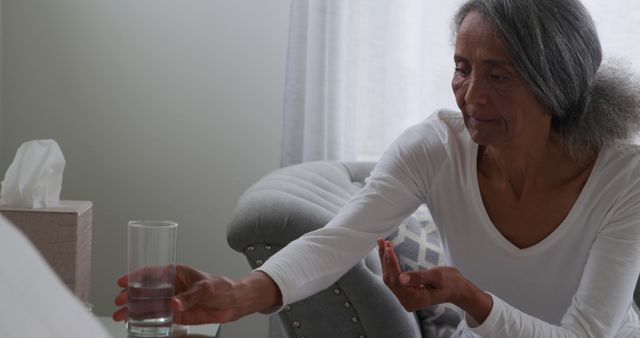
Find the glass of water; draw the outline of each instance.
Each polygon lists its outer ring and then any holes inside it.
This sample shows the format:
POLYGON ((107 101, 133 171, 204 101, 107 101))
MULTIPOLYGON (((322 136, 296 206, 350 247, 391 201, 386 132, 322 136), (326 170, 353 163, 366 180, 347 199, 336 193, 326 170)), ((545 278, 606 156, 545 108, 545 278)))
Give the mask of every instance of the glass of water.
POLYGON ((172 327, 173 312, 171 306, 171 298, 174 294, 177 223, 169 221, 130 221, 128 225, 128 308, 127 330, 129 337, 171 337, 172 327))

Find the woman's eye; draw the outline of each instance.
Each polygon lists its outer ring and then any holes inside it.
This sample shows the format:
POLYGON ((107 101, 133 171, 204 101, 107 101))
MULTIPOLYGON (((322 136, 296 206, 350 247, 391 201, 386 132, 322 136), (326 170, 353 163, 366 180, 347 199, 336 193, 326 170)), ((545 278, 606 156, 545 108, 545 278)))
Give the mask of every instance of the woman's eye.
POLYGON ((508 80, 508 77, 503 76, 498 74, 490 74, 489 77, 492 81, 497 82, 499 83, 504 82, 508 80))
POLYGON ((459 75, 464 77, 464 76, 468 75, 468 73, 466 69, 457 67, 455 69, 455 74, 459 75))

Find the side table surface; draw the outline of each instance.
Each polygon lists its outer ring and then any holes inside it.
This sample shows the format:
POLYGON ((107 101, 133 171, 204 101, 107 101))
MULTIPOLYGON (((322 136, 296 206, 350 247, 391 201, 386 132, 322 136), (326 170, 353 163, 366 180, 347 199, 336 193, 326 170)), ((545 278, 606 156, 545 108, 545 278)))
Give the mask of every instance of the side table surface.
MULTIPOLYGON (((221 324, 206 324, 208 325, 203 325, 181 326, 178 334, 174 334, 173 338, 187 338, 191 337, 204 338, 221 338, 220 331, 221 324)), ((96 317, 107 331, 113 338, 127 338, 126 328, 124 322, 114 322, 111 317, 96 317)))

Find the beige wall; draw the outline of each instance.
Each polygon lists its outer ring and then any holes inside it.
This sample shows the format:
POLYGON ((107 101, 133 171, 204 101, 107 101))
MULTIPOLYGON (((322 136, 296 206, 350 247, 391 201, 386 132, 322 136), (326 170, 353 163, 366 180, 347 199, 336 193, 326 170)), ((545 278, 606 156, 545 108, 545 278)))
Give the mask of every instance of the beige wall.
MULTIPOLYGON (((217 274, 238 277, 250 271, 244 258, 227 246, 225 228, 238 197, 252 182, 279 165, 282 109, 289 0, 42 0, 2 0, 3 56, 1 133, 5 148, 0 161, 0 171, 4 172, 21 142, 32 139, 52 138, 58 141, 67 159, 62 195, 64 199, 90 200, 94 202, 94 226, 92 299, 97 314, 106 315, 114 310, 112 300, 118 290, 114 281, 126 268, 126 222, 131 219, 169 219, 179 222, 178 260, 217 274)), ((266 337, 266 317, 254 316, 236 323, 224 325, 224 335, 231 337, 266 337)))

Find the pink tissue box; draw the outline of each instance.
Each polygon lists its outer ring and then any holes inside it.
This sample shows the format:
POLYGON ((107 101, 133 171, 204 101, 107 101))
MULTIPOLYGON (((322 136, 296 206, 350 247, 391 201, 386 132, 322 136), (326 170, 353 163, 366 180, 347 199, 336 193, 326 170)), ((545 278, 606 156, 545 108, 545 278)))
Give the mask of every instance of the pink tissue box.
POLYGON ((84 302, 88 302, 90 290, 92 227, 92 202, 86 201, 61 201, 58 208, 26 209, 7 207, 0 199, 0 212, 20 229, 35 245, 53 269, 74 294, 84 302))

